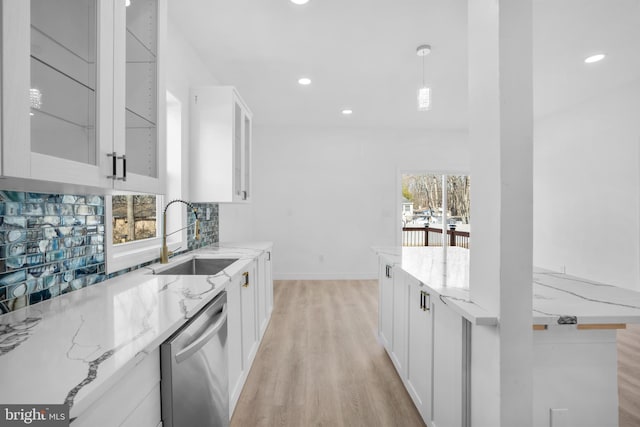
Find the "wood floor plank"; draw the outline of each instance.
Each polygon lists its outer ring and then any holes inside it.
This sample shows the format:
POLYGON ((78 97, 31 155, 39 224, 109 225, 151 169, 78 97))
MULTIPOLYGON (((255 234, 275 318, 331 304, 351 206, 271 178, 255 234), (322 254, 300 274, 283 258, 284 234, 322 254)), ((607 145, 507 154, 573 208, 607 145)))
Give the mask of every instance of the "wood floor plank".
POLYGON ((424 425, 384 349, 377 341, 377 281, 275 281, 274 286, 274 309, 270 323, 230 423, 232 427, 261 426, 326 426, 337 427, 366 426, 398 426, 407 427, 424 425))
POLYGON ((640 325, 629 324, 626 329, 617 331, 618 365, 619 410, 619 427, 640 427, 640 325))

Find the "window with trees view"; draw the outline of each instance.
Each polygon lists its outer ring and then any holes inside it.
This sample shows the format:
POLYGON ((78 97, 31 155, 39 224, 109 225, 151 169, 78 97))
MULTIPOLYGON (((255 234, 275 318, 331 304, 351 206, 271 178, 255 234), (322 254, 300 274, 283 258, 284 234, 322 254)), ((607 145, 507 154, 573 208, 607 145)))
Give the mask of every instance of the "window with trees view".
POLYGON ((416 226, 423 226, 428 223, 429 227, 442 229, 442 222, 443 210, 446 210, 447 225, 454 225, 457 230, 470 232, 470 177, 463 175, 446 175, 446 190, 443 186, 443 174, 402 174, 402 193, 404 205, 410 203, 414 206, 411 212, 403 208, 402 225, 407 227, 416 226), (444 206, 443 190, 446 192, 446 206, 444 206))
POLYGON ((158 202, 156 195, 114 195, 112 198, 112 233, 114 245, 156 237, 158 234, 157 208, 158 202))

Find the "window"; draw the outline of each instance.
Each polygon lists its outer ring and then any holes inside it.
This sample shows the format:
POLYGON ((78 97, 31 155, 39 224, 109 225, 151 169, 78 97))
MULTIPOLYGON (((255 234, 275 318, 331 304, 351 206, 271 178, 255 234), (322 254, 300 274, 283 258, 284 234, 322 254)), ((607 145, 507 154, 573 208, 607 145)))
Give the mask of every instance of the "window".
POLYGON ((157 214, 161 208, 157 205, 162 198, 155 195, 116 195, 112 197, 112 238, 113 245, 123 244, 128 242, 147 239, 156 237, 160 235, 159 227, 160 221, 157 214))
POLYGON ((401 178, 403 205, 402 209, 403 221, 402 242, 403 246, 440 246, 444 243, 448 246, 457 246, 469 248, 470 233, 471 229, 470 220, 470 177, 466 175, 451 175, 420 173, 404 173, 401 178), (408 216, 406 208, 407 201, 412 204, 412 214, 408 216))

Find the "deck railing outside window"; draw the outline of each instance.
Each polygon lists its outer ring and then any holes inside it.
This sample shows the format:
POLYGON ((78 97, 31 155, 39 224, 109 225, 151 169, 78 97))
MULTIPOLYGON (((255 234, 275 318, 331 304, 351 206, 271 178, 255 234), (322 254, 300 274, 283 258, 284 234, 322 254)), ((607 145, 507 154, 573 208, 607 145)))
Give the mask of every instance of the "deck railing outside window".
MULTIPOLYGON (((403 227, 402 240, 402 246, 442 246, 442 229, 429 227, 403 227)), ((449 229, 447 232, 447 246, 457 246, 469 249, 470 232, 465 231, 458 231, 454 229, 449 229)))

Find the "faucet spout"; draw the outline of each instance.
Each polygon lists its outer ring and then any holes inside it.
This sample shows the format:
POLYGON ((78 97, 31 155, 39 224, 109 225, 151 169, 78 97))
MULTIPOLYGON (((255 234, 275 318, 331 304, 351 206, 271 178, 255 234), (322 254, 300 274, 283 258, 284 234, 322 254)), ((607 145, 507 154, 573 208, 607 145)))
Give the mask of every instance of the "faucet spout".
MULTIPOLYGON (((167 236, 174 233, 167 234, 167 210, 169 206, 177 202, 183 203, 190 208, 194 214, 195 218, 195 222, 193 224, 195 228, 195 239, 198 240, 200 239, 199 221, 198 219, 196 210, 192 204, 186 201, 180 199, 176 199, 169 202, 165 207, 163 211, 163 224, 162 241, 162 245, 160 257, 160 263, 164 264, 168 263, 168 259, 171 254, 168 249, 167 242, 167 236)), ((187 227, 191 225, 190 223, 187 227)))

